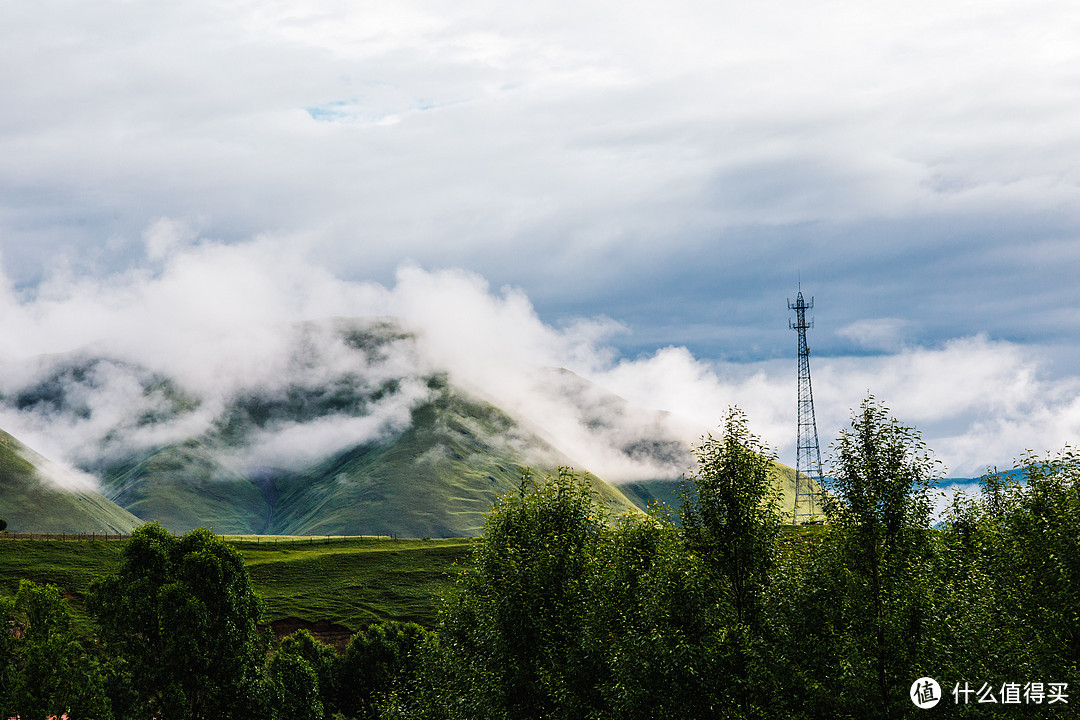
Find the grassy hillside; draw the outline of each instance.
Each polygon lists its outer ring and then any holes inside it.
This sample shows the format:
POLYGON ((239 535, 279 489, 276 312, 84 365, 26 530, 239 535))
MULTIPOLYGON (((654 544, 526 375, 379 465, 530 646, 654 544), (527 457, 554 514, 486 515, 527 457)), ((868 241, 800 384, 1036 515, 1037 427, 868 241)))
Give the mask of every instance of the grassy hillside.
POLYGON ((412 621, 429 626, 433 625, 437 609, 436 593, 447 581, 454 564, 468 554, 469 540, 389 540, 349 538, 306 544, 302 541, 290 543, 244 542, 234 544, 244 557, 256 589, 267 601, 269 620, 274 621, 295 617, 311 622, 328 621, 356 630, 376 620, 412 621))
POLYGON ((58 472, 44 458, 30 450, 9 434, 0 431, 0 516, 6 520, 9 532, 72 533, 128 533, 142 521, 100 494, 87 489, 62 490, 48 478, 49 472, 58 472))
MULTIPOLYGON (((101 479, 102 494, 144 521, 156 521, 177 534, 200 526, 231 534, 394 535, 404 537, 468 537, 477 533, 494 497, 518 487, 521 465, 534 465, 540 475, 563 463, 594 470, 555 448, 559 437, 597 465, 615 458, 656 477, 675 475, 691 461, 667 413, 642 409, 565 369, 540 370, 534 378, 538 392, 551 397, 557 417, 517 417, 452 385, 448 377, 423 360, 415 338, 384 317, 299 323, 283 330, 280 368, 225 382, 219 390, 188 387, 163 372, 87 350, 40 359, 39 368, 0 399, 16 422, 56 427, 58 436, 71 442, 81 469, 101 479), (551 430, 551 422, 589 440, 580 445, 551 430)), ((593 477, 593 485, 617 513, 634 509, 635 504, 620 488, 593 477)), ((75 531, 93 527, 40 525, 12 529, 75 531)), ((0 493, 29 506, 11 486, 0 493)))
MULTIPOLYGON (((615 486, 640 509, 646 510, 656 501, 673 510, 677 510, 681 503, 677 491, 681 481, 663 479, 621 483, 615 486)), ((795 469, 777 462, 774 465, 776 485, 781 497, 780 511, 786 522, 790 522, 794 508, 795 488, 795 469)), ((805 499, 799 505, 799 513, 806 512, 805 499)), ((817 491, 818 484, 811 480, 811 486, 817 491)), ((822 511, 818 506, 817 511, 822 511)))
MULTIPOLYGON (((408 537, 466 537, 476 535, 495 496, 515 489, 520 481, 520 466, 538 450, 554 455, 544 442, 522 430, 514 420, 494 406, 454 391, 443 378, 430 378, 431 399, 412 410, 410 428, 385 442, 356 446, 299 471, 263 467, 256 476, 239 473, 225 462, 232 441, 246 432, 234 411, 224 431, 159 449, 111 465, 104 470, 106 493, 146 521, 156 521, 177 534, 199 526, 209 526, 219 533, 239 534, 392 535, 408 537)), ((593 478, 595 487, 617 513, 635 508, 619 489, 593 478)), ((291 396, 293 405, 310 407, 298 391, 291 396)))
POLYGON ((113 500, 144 520, 159 522, 173 533, 182 533, 197 527, 210 527, 217 533, 254 534, 265 532, 270 508, 264 494, 254 482, 223 464, 211 443, 204 439, 196 439, 159 449, 112 464, 105 470, 104 490, 113 500))
MULTIPOLYGON (((324 540, 264 537, 233 543, 245 558, 256 591, 266 599, 269 623, 295 617, 306 623, 328 622, 354 631, 379 618, 417 622, 429 626, 434 623, 437 607, 436 591, 447 582, 454 563, 467 556, 469 540, 397 540, 366 538, 349 538, 324 540)), ((0 540, 0 595, 14 596, 21 578, 58 585, 71 602, 81 625, 88 622, 84 612, 85 594, 95 578, 116 572, 124 541, 90 541, 0 540)))

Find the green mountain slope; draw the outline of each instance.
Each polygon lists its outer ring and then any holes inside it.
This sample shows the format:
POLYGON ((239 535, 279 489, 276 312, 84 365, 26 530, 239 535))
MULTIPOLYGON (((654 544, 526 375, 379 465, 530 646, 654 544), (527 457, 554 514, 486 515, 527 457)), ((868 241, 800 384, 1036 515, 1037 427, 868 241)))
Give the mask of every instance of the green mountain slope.
MULTIPOLYGON (((640 509, 647 510, 655 501, 665 506, 676 512, 681 503, 678 492, 681 480, 657 479, 616 484, 617 488, 640 509)), ((774 461, 775 484, 780 493, 780 512, 785 521, 790 522, 794 511, 795 485, 795 469, 774 461)), ((800 514, 807 512, 804 499, 798 509, 800 514)), ((818 488, 816 481, 810 480, 811 486, 816 492, 818 488)), ((822 513, 819 506, 817 512, 822 513)))
MULTIPOLYGON (((496 495, 514 490, 520 481, 520 468, 539 450, 553 457, 555 452, 496 407, 454 391, 444 381, 432 379, 433 398, 413 409, 409 429, 385 442, 360 444, 298 471, 279 468, 263 468, 247 475, 229 467, 225 459, 236 425, 229 425, 229 436, 217 434, 160 449, 110 466, 105 473, 106 493, 145 520, 157 521, 177 533, 201 525, 211 526, 218 532, 234 534, 333 535, 396 535, 408 537, 459 537, 476 535, 496 495)), ((635 511, 635 506, 618 488, 594 478, 595 487, 616 512, 635 511)))
POLYGON ((60 472, 41 456, 30 450, 8 433, 0 431, 0 516, 7 520, 9 532, 60 533, 128 533, 142 522, 137 517, 98 493, 85 488, 61 489, 48 477, 60 472))
MULTIPOLYGON (((597 473, 605 480, 661 478, 655 483, 610 484, 594 478, 595 488, 617 512, 643 507, 654 497, 671 502, 673 494, 668 484, 692 465, 689 439, 697 430, 668 413, 644 409, 563 368, 532 368, 515 378, 518 393, 484 400, 485 388, 459 389, 433 359, 423 357, 424 344, 387 318, 335 319, 284 326, 274 332, 274 352, 224 377, 199 371, 192 377, 89 349, 39 359, 37 367, 2 388, 0 406, 16 425, 50 428, 72 448, 66 460, 101 480, 101 493, 143 520, 160 522, 175 533, 206 525, 224 534, 388 534, 406 537, 458 537, 476 534, 494 498, 519 486, 521 466, 532 465, 540 475, 564 464, 597 473), (503 402, 514 409, 514 416, 492 404, 503 402)), ((780 487, 791 496, 789 480, 780 487)))
POLYGON ((269 505, 261 490, 254 481, 229 468, 219 460, 211 444, 204 439, 195 439, 149 452, 108 466, 104 476, 103 490, 111 499, 144 520, 159 522, 172 532, 182 533, 197 527, 209 527, 220 533, 243 534, 264 532, 269 505))

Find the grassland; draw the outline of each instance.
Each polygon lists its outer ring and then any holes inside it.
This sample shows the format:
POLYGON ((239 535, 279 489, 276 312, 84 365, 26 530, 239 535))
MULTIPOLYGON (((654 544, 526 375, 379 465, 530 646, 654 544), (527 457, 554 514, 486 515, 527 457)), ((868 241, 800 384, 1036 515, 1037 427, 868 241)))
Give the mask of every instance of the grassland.
POLYGON ((268 537, 231 543, 243 554, 255 588, 266 599, 269 621, 293 617, 312 622, 324 620, 357 630, 376 620, 413 621, 429 627, 433 625, 437 610, 437 591, 448 582, 455 563, 467 557, 469 543, 467 539, 403 540, 364 538, 289 540, 268 537))
MULTIPOLYGON (((251 536, 226 540, 243 555, 257 592, 266 600, 268 622, 294 618, 311 623, 323 621, 357 630, 376 620, 389 619, 415 622, 431 627, 437 612, 437 591, 448 583, 454 564, 467 556, 470 541, 463 539, 439 540, 394 540, 383 538, 296 538, 273 536, 251 536)), ((58 585, 72 605, 79 626, 89 626, 83 603, 93 579, 113 573, 118 566, 124 541, 111 541, 0 540, 0 595, 13 596, 21 578, 58 585)))

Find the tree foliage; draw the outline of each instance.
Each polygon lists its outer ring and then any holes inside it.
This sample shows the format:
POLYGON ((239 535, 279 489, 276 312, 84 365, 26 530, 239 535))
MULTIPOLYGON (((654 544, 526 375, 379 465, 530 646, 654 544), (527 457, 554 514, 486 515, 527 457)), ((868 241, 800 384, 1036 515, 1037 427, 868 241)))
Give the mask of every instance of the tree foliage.
POLYGON ((474 547, 471 562, 463 570, 448 598, 439 628, 440 644, 468 693, 459 705, 450 709, 459 717, 537 718, 552 715, 579 715, 594 702, 597 669, 587 649, 583 609, 588 606, 587 575, 606 524, 606 514, 587 484, 566 469, 539 481, 525 472, 518 492, 502 498, 494 506, 474 547))
POLYGON ((832 447, 824 526, 781 526, 771 454, 751 432, 745 414, 732 408, 718 437, 703 437, 677 513, 662 510, 612 517, 585 477, 566 469, 540 480, 525 472, 517 491, 498 500, 443 601, 438 624, 432 631, 402 623, 377 623, 357 633, 340 656, 303 630, 270 647, 258 632, 260 609, 239 556, 205 530, 177 538, 155 525, 141 527, 125 548, 117 575, 98 583, 87 603, 99 627, 99 640, 74 633, 64 598, 53 587, 23 583, 15 597, 0 600, 9 632, 0 634, 0 711, 25 717, 146 718, 466 719, 557 718, 590 720, 684 718, 925 718, 907 697, 910 684, 921 676, 936 677, 943 690, 941 717, 1043 717, 1060 706, 957 705, 951 693, 954 684, 1063 683, 1074 692, 1080 681, 1080 454, 1070 448, 1045 457, 1027 453, 1010 473, 987 472, 978 495, 957 494, 936 526, 931 526, 932 491, 940 470, 915 430, 899 423, 872 397, 862 404, 832 447))
POLYGON ((44 718, 65 715, 70 718, 105 718, 110 714, 98 663, 75 634, 68 606, 56 587, 22 580, 14 600, 0 599, 0 615, 9 631, 0 633, 0 711, 4 717, 44 718))
POLYGON ((830 528, 828 549, 819 555, 834 583, 835 607, 843 614, 835 619, 846 624, 847 633, 833 649, 844 660, 837 688, 853 711, 886 718, 899 717, 910 705, 906 690, 916 675, 929 638, 931 558, 930 529, 932 503, 929 492, 937 467, 917 432, 889 417, 887 409, 871 397, 865 400, 835 444, 831 476, 825 487, 828 493, 825 508, 830 528))
POLYGON ((120 717, 152 717, 183 720, 239 717, 250 713, 259 704, 265 651, 258 628, 263 606, 253 590, 241 556, 206 529, 199 529, 177 538, 157 524, 147 524, 136 529, 124 549, 118 574, 96 584, 89 605, 102 629, 102 636, 117 662, 113 693, 124 700, 115 709, 120 717))
POLYGON ((427 632, 416 623, 388 622, 375 623, 352 636, 342 656, 335 660, 333 670, 337 685, 335 700, 337 708, 346 716, 367 720, 378 718, 381 707, 387 704, 395 692, 408 694, 414 690, 420 654, 427 632))
POLYGON ((709 435, 695 448, 698 470, 687 478, 680 515, 683 532, 690 549, 700 554, 715 575, 720 590, 736 625, 757 624, 781 526, 778 490, 775 483, 774 454, 749 430, 747 416, 737 408, 730 408, 720 439, 709 435))

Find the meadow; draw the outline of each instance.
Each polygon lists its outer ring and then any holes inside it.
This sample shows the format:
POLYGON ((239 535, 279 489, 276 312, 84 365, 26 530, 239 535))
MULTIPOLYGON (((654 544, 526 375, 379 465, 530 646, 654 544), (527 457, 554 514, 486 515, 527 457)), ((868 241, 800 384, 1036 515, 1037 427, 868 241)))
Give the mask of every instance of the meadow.
MULTIPOLYGON (((327 622, 356 631, 377 620, 411 621, 432 628, 436 617, 439 589, 447 585, 457 562, 468 555, 469 539, 397 539, 355 536, 351 537, 247 536, 224 536, 227 542, 243 556, 256 591, 266 601, 266 621, 271 623, 296 618, 307 623, 327 622)), ((56 585, 68 600, 80 627, 89 627, 84 605, 85 595, 94 579, 116 572, 125 540, 114 539, 108 540, 10 540, 0 543, 0 595, 13 597, 22 578, 56 585)))

